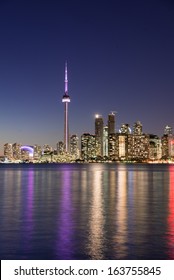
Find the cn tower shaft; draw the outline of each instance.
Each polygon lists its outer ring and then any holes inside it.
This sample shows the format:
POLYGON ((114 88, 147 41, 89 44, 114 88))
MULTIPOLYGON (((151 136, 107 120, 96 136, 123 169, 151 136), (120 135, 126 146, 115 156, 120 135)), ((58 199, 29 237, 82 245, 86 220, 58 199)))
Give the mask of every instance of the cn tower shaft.
POLYGON ((62 101, 64 104, 64 140, 65 152, 69 152, 69 127, 68 110, 68 103, 70 102, 70 98, 68 94, 68 80, 67 75, 68 77, 67 72, 67 62, 65 65, 65 92, 63 96, 62 101))

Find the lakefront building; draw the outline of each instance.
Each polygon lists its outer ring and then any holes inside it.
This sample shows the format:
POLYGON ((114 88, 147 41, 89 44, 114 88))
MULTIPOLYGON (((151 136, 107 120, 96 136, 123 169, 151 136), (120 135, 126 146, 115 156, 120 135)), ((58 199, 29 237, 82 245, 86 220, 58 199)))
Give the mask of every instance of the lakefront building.
POLYGON ((80 156, 79 151, 78 144, 79 140, 78 136, 75 134, 73 135, 71 135, 70 140, 70 153, 73 157, 74 156, 75 159, 79 158, 79 154, 80 156))
POLYGON ((96 156, 96 139, 95 135, 90 134, 88 133, 84 133, 81 137, 81 159, 85 161, 95 160, 96 156))
POLYGON ((102 158, 103 154, 103 119, 101 115, 96 114, 95 119, 95 130, 96 146, 96 156, 101 156, 102 158))

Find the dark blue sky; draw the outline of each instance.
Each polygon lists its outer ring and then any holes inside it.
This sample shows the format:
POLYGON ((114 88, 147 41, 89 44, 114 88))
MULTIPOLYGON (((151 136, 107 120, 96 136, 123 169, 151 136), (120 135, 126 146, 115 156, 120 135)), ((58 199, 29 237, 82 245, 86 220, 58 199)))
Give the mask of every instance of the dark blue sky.
POLYGON ((86 1, 72 0, 63 1, 43 0, 1 0, 0 5, 0 133, 0 151, 6 142, 28 144, 43 144, 47 143, 55 147, 57 142, 63 139, 63 106, 61 99, 64 92, 64 64, 67 59, 68 65, 69 93, 71 100, 69 109, 71 134, 77 133, 79 137, 84 132, 94 133, 94 116, 97 112, 102 115, 106 124, 109 111, 117 111, 116 129, 118 130, 122 123, 128 123, 132 126, 139 119, 142 123, 144 132, 157 134, 161 137, 165 125, 171 125, 174 129, 174 4, 169 0, 101 0, 90 0, 86 1))

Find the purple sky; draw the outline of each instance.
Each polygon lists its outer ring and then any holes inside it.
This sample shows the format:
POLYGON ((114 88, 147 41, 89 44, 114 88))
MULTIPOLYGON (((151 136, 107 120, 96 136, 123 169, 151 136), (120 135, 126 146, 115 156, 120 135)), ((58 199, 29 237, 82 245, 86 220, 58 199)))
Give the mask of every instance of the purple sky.
POLYGON ((94 133, 94 116, 97 112, 102 115, 106 124, 109 111, 117 111, 116 131, 118 131, 122 123, 129 123, 132 127, 135 121, 141 120, 144 132, 162 135, 165 125, 171 125, 174 129, 174 6, 173 1, 167 0, 101 0, 90 0, 86 1, 72 0, 63 1, 41 0, 0 0, 0 136, 0 153, 2 154, 4 143, 39 144, 49 144, 56 148, 57 141, 63 140, 63 105, 61 101, 64 90, 64 66, 67 59, 68 65, 69 94, 71 98, 69 110, 71 135, 75 133, 80 137, 82 133, 87 132, 94 133))

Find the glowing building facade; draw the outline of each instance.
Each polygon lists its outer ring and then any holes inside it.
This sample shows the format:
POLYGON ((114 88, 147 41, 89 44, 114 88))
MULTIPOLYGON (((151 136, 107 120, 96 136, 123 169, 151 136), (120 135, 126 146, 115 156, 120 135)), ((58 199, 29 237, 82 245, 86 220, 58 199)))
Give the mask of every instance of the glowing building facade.
POLYGON ((161 159, 162 155, 161 150, 161 140, 157 135, 149 134, 149 159, 152 160, 157 160, 161 159))
POLYGON ((130 146, 131 154, 130 159, 135 160, 144 160, 148 159, 149 155, 149 135, 142 133, 142 125, 140 121, 138 121, 134 123, 133 131, 132 140, 130 144, 130 146))
POLYGON ((81 137, 81 156, 82 160, 87 161, 94 159, 95 159, 96 155, 96 139, 95 135, 92 135, 88 133, 84 133, 81 137))
POLYGON ((108 157, 108 126, 104 126, 106 127, 103 127, 103 156, 108 157))
POLYGON ((60 140, 57 144, 57 154, 59 155, 63 155, 64 153, 64 143, 61 141, 60 140))
POLYGON ((12 144, 8 143, 7 143, 5 144, 4 145, 4 155, 6 159, 11 160, 13 159, 13 153, 12 144))
POLYGON ((33 156, 35 160, 36 159, 37 160, 38 158, 39 160, 42 155, 42 147, 39 145, 35 144, 34 147, 34 152, 33 156))
POLYGON ((21 158, 21 144, 15 143, 12 145, 13 152, 13 156, 14 160, 20 160, 21 158))
POLYGON ((108 155, 111 160, 114 160, 118 158, 117 151, 116 146, 117 148, 117 134, 115 133, 111 133, 109 134, 108 135, 108 155))
POLYGON ((71 135, 70 140, 70 154, 74 156, 76 159, 79 158, 79 154, 78 143, 79 140, 77 135, 75 134, 73 135, 71 135))

